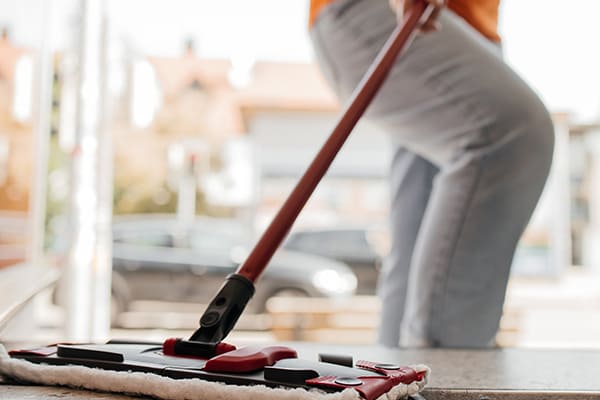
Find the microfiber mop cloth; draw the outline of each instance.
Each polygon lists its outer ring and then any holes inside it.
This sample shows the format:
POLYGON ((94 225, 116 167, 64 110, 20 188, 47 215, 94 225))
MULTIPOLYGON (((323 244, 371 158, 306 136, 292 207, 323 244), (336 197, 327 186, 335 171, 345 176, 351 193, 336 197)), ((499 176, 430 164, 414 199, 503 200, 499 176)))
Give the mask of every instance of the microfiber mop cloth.
MULTIPOLYGON (((63 386, 116 393, 147 396, 167 400, 209 400, 246 399, 321 400, 360 400, 361 398, 357 391, 350 389, 335 393, 329 393, 315 389, 308 390, 300 388, 291 389, 283 388, 271 388, 263 385, 243 386, 204 381, 200 379, 173 379, 149 373, 137 372, 112 371, 80 366, 57 366, 33 363, 23 360, 10 358, 4 347, 0 343, 0 373, 17 381, 52 386, 63 386)), ((377 400, 395 400, 419 393, 426 384, 430 369, 423 365, 411 366, 418 372, 424 373, 424 377, 420 381, 409 384, 398 384, 377 400)))

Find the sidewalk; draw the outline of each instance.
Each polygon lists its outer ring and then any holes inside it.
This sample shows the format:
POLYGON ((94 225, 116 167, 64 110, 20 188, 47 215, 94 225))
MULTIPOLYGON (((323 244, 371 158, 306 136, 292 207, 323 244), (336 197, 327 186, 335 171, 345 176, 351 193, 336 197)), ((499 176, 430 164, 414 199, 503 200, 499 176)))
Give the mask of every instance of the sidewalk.
POLYGON ((505 306, 505 316, 503 320, 504 337, 507 341, 504 345, 529 348, 600 348, 600 274, 574 267, 569 269, 560 279, 535 278, 513 278, 509 285, 505 306))

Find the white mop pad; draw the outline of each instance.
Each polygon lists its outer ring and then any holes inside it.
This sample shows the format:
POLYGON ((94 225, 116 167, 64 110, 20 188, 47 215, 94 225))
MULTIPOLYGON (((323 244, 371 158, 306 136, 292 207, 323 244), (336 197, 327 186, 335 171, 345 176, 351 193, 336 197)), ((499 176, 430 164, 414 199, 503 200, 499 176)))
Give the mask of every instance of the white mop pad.
MULTIPOLYGON (((241 386, 205 381, 198 379, 173 379, 149 373, 135 372, 118 372, 80 366, 55 366, 33 363, 23 360, 10 358, 5 348, 0 343, 0 373, 19 381, 52 386, 64 386, 116 393, 149 396, 159 399, 170 400, 201 400, 252 399, 313 400, 361 400, 359 393, 350 389, 335 393, 326 393, 317 389, 308 390, 302 389, 270 388, 262 385, 250 386, 241 386)), ((424 378, 420 381, 409 384, 399 384, 377 400, 396 400, 419 392, 425 387, 430 369, 424 365, 412 366, 418 372, 425 372, 424 378)))

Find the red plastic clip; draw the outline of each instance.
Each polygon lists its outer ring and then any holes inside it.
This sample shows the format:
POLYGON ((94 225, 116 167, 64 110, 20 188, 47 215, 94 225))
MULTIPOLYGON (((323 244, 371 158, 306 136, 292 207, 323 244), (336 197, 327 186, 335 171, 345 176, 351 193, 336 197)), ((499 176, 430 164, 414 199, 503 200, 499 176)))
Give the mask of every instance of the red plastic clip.
POLYGON ((392 377, 402 383, 409 384, 416 381, 420 381, 424 377, 424 372, 420 374, 412 368, 405 366, 398 366, 390 364, 378 363, 360 360, 356 362, 356 367, 373 371, 387 376, 392 377))
POLYGON ((11 357, 28 356, 42 356, 46 357, 55 354, 57 351, 57 345, 51 345, 49 346, 32 349, 16 350, 12 350, 8 352, 11 357))
POLYGON ((272 346, 266 347, 250 346, 222 354, 212 358, 206 362, 204 370, 211 372, 218 372, 241 373, 255 371, 274 364, 280 360, 290 358, 297 358, 297 352, 290 348, 283 346, 272 346))
POLYGON ((417 373, 413 368, 405 367, 393 366, 389 364, 380 364, 361 360, 357 362, 356 367, 378 372, 381 376, 365 376, 354 378, 348 378, 332 376, 324 376, 306 380, 306 384, 317 387, 343 389, 349 388, 355 390, 366 400, 375 400, 384 394, 388 392, 394 387, 400 384, 409 384, 422 379, 424 374, 417 373))

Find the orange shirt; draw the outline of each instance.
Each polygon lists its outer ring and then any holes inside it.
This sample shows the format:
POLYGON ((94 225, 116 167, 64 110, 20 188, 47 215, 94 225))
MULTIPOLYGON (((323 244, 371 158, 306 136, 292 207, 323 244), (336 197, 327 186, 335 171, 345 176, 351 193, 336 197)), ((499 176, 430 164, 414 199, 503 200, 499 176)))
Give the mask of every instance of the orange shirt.
MULTIPOLYGON (((448 0, 448 7, 464 19, 476 29, 489 39, 496 41, 501 41, 497 31, 498 19, 498 14, 499 0, 448 0)), ((309 24, 312 24, 323 7, 336 0, 310 0, 309 24)), ((382 2, 387 0, 378 0, 382 2)))

